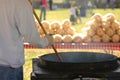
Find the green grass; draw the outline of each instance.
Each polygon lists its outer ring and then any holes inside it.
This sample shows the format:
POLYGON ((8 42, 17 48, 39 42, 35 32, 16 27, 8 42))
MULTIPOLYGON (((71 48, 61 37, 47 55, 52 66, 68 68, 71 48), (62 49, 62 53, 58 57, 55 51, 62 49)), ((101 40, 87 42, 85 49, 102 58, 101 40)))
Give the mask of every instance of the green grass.
MULTIPOLYGON (((30 80, 30 74, 32 71, 32 58, 35 58, 43 54, 47 54, 49 51, 49 53, 54 52, 53 50, 49 49, 25 49, 25 62, 26 60, 24 67, 24 80, 30 80)), ((62 21, 64 19, 69 18, 69 9, 58 9, 56 10, 52 10, 54 11, 47 10, 47 17, 46 15, 47 19, 48 20, 51 22, 55 20, 62 21)), ((93 13, 97 13, 98 12, 102 14, 103 15, 109 12, 116 14, 115 15, 117 20, 120 21, 120 14, 119 16, 120 12, 120 9, 113 9, 115 10, 107 9, 106 10, 100 9, 95 9, 94 8, 93 13)), ((85 23, 89 20, 90 20, 91 15, 89 14, 87 14, 87 17, 82 17, 82 23, 80 24, 73 25, 78 33, 79 32, 80 32, 82 27, 84 27, 85 23)), ((35 10, 39 17, 40 11, 38 10, 39 9, 35 10)), ((69 51, 71 50, 57 50, 60 51, 69 51)), ((71 51, 76 51, 77 50, 73 50, 71 51)))
MULTIPOLYGON (((38 56, 41 56, 39 55, 44 54, 48 52, 48 50, 36 49, 25 49, 25 62, 26 60, 24 67, 24 80, 30 80, 30 75, 32 71, 32 58, 38 58, 38 56)), ((51 51, 52 51, 52 50, 51 49, 51 51)), ((50 51, 49 50, 49 52, 50 52, 50 51)))
MULTIPOLYGON (((67 19, 71 18, 70 17, 69 13, 69 9, 68 9, 64 8, 66 9, 62 9, 52 10, 54 11, 47 10, 47 15, 46 16, 47 20, 51 22, 55 20, 62 22, 62 20, 67 19)), ((101 9, 93 9, 92 13, 93 12, 94 13, 98 13, 98 12, 102 14, 103 15, 104 15, 109 12, 114 13, 116 17, 117 20, 120 21, 120 15, 119 15, 120 13, 120 9, 119 8, 117 9, 113 9, 115 10, 109 9, 105 9, 107 10, 101 9)), ((81 17, 82 23, 76 24, 72 26, 75 27, 76 31, 77 32, 81 32, 81 28, 85 26, 85 24, 89 19, 90 21, 90 17, 93 15, 88 13, 90 12, 87 10, 86 13, 87 17, 81 17)), ((35 11, 37 14, 39 18, 40 12, 40 11, 41 10, 37 9, 35 11)))

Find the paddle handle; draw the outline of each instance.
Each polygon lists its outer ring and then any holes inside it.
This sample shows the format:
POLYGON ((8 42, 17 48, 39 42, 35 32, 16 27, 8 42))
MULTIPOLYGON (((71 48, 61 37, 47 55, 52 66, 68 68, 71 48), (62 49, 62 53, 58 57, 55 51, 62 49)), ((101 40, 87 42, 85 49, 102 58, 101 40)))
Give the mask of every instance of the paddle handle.
MULTIPOLYGON (((39 18, 33 8, 33 13, 38 22, 42 29, 45 34, 47 34, 47 33, 44 28, 42 24, 39 19, 39 18)), ((55 47, 53 46, 55 45, 51 45, 57 57, 61 62, 62 60, 62 59, 60 55, 58 53, 55 47)), ((32 3, 31 0, 28 0, 31 5, 32 7, 32 3)))

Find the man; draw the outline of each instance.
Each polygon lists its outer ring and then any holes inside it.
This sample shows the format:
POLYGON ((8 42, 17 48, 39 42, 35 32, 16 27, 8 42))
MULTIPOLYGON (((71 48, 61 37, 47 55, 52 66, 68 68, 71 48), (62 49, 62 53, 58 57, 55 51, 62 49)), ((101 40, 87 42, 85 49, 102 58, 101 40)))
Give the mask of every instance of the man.
POLYGON ((75 4, 73 3, 71 3, 70 12, 70 20, 73 26, 74 25, 76 21, 75 17, 76 19, 75 12, 75 4))
POLYGON ((41 48, 46 46, 54 44, 53 43, 53 38, 51 36, 47 35, 43 38, 41 38, 39 34, 33 17, 32 8, 28 0, 0 0, 0 80, 23 80, 23 74, 24 56, 24 51, 23 40, 22 42, 23 37, 24 37, 26 41, 35 46, 41 48))
POLYGON ((49 0, 49 7, 51 11, 52 9, 53 0, 49 0))
POLYGON ((41 11, 40 14, 40 21, 42 21, 42 16, 44 21, 45 19, 46 21, 46 10, 48 6, 48 4, 46 0, 40 0, 41 5, 40 6, 41 11))
POLYGON ((81 17, 85 17, 86 16, 86 12, 87 4, 88 0, 77 0, 76 5, 79 7, 80 11, 80 15, 81 17))
POLYGON ((101 0, 102 8, 105 10, 107 6, 107 0, 101 0))

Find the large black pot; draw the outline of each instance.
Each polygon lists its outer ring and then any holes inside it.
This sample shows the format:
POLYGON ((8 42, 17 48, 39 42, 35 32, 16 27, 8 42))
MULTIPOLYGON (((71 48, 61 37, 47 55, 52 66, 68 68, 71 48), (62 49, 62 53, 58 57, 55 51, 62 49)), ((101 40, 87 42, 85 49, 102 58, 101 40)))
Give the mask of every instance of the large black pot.
POLYGON ((40 56, 39 57, 40 63, 39 61, 39 66, 44 69, 54 71, 69 72, 79 72, 84 73, 88 72, 86 73, 91 72, 110 72, 118 68, 119 66, 119 61, 117 57, 111 54, 100 53, 94 52, 61 52, 59 53, 62 58, 63 61, 62 62, 58 60, 58 59, 54 53, 47 54, 40 56))

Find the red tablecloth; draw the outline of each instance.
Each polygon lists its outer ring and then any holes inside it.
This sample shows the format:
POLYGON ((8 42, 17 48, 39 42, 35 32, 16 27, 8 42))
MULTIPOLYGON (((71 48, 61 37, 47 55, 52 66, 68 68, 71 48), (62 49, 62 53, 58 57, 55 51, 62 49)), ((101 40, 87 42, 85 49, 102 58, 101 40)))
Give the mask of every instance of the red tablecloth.
MULTIPOLYGON (((55 48, 60 49, 102 49, 115 50, 120 50, 120 43, 56 43, 54 44, 55 48)), ((28 43, 24 43, 25 50, 26 49, 35 49, 37 48, 33 46, 28 43)), ((49 49, 53 47, 49 46, 44 49, 49 49)))

